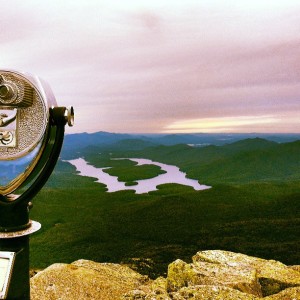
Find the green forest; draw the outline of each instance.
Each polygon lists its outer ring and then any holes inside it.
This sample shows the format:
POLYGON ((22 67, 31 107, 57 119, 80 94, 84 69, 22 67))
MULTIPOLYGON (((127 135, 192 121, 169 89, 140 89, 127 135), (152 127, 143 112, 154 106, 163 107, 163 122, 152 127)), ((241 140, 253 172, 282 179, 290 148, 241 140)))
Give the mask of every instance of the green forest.
POLYGON ((55 262, 71 262, 80 258, 103 262, 125 263, 143 273, 153 277, 164 274, 167 264, 178 258, 189 262, 191 256, 199 250, 219 249, 233 251, 264 258, 278 260, 291 265, 300 263, 299 239, 300 225, 300 141, 279 143, 259 138, 250 138, 223 145, 211 145, 204 147, 192 147, 185 144, 167 145, 147 145, 138 149, 126 142, 126 148, 104 146, 85 147, 75 154, 72 149, 66 150, 47 184, 33 201, 33 208, 30 213, 31 219, 42 223, 42 229, 31 236, 31 268, 44 268, 55 262), (160 162, 178 166, 189 178, 196 179, 202 184, 211 185, 211 189, 196 191, 190 187, 177 184, 166 184, 159 186, 158 190, 144 194, 135 194, 132 190, 107 193, 105 185, 95 182, 94 178, 79 176, 74 167, 64 160, 70 157, 83 157, 91 164, 98 167, 112 167, 106 171, 133 186, 138 179, 154 177, 162 172, 159 167, 153 166, 138 166, 130 160, 112 160, 112 158, 136 157, 147 158, 160 162))

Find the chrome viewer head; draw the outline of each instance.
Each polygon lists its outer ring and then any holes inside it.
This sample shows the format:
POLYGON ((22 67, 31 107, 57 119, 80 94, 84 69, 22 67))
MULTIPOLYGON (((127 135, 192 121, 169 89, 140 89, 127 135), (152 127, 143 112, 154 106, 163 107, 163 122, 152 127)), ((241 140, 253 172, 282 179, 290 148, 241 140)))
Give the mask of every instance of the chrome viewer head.
POLYGON ((30 299, 29 272, 29 235, 38 230, 41 226, 38 222, 30 221, 29 212, 32 207, 31 201, 48 180, 59 157, 64 137, 65 124, 73 125, 74 115, 73 108, 57 107, 55 99, 48 85, 37 77, 28 74, 10 70, 0 70, 0 258, 4 267, 0 268, 5 277, 0 276, 0 299, 30 299))
MULTIPOLYGON (((5 195, 11 193, 21 185, 28 177, 37 164, 46 146, 47 141, 49 137, 51 124, 53 122, 52 113, 53 109, 57 106, 56 101, 52 92, 48 85, 39 78, 26 73, 22 73, 8 70, 0 70, 0 166, 2 170, 0 173, 0 195, 5 195), (17 169, 15 172, 12 168, 17 169)), ((73 109, 64 108, 63 115, 65 122, 72 126, 73 124, 73 109)))

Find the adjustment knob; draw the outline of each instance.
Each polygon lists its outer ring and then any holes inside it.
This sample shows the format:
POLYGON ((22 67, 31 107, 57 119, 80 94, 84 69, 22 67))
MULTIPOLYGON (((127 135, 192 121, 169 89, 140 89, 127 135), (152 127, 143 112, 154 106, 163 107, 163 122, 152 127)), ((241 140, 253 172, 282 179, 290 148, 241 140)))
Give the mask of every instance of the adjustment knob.
POLYGON ((6 84, 1 84, 0 87, 0 99, 7 100, 8 100, 12 99, 14 95, 14 91, 13 89, 10 85, 6 84))

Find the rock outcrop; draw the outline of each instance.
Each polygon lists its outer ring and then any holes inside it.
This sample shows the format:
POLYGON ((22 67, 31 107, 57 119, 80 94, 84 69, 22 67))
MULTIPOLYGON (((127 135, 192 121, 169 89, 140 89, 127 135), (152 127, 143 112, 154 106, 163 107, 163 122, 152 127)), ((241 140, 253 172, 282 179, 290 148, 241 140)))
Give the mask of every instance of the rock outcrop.
POLYGON ((300 285, 299 278, 299 272, 277 261, 271 260, 266 260, 258 258, 252 257, 246 255, 222 251, 203 251, 198 253, 193 257, 193 261, 196 266, 199 263, 205 262, 220 265, 225 265, 242 270, 244 268, 250 268, 254 269, 257 273, 257 278, 259 283, 261 287, 262 295, 265 296, 271 295, 279 292, 289 287, 294 287, 300 285))
POLYGON ((257 300, 261 299, 268 300, 293 300, 300 299, 300 277, 299 266, 289 267, 277 261, 266 260, 237 253, 217 250, 199 251, 193 258, 193 262, 188 264, 181 260, 176 260, 168 266, 167 278, 160 277, 155 280, 151 280, 146 276, 141 275, 126 266, 107 263, 97 263, 84 260, 80 260, 70 264, 55 264, 40 272, 31 278, 31 300, 53 300, 57 299, 64 300, 82 299, 129 300, 184 300, 188 299, 201 300, 257 300))
POLYGON ((31 300, 76 300, 93 299, 98 300, 121 299, 122 295, 134 289, 141 288, 144 283, 148 278, 134 271, 128 267, 116 264, 104 263, 97 263, 85 260, 78 260, 71 264, 54 264, 37 274, 31 278, 31 300))

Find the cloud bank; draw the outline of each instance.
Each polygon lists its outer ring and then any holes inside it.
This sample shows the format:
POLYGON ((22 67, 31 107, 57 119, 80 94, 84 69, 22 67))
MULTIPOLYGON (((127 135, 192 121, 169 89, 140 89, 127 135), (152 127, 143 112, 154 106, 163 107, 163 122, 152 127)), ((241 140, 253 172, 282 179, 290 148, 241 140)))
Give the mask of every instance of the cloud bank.
POLYGON ((15 0, 1 4, 4 12, 0 21, 0 66, 36 73, 49 82, 60 105, 74 105, 76 112, 76 125, 70 132, 92 132, 101 130, 116 132, 213 132, 217 131, 246 132, 300 132, 299 118, 300 110, 300 78, 299 53, 300 5, 298 1, 240 1, 154 1, 62 1, 15 0))

